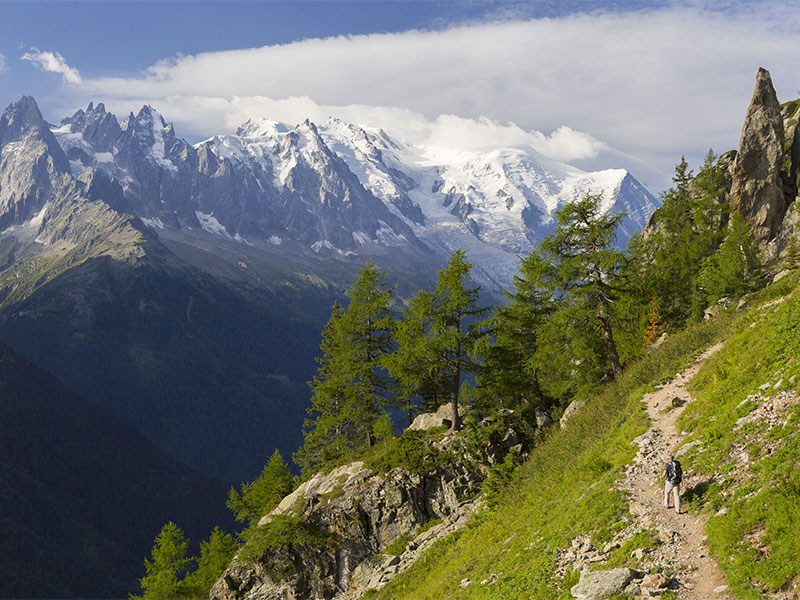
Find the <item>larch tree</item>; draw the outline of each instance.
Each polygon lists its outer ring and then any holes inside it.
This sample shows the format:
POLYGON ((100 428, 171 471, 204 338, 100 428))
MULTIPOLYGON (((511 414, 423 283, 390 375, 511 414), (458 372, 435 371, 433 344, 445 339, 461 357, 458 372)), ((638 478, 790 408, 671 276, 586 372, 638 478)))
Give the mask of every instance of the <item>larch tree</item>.
POLYGON ((385 280, 385 274, 368 261, 361 270, 348 295, 349 302, 346 309, 334 304, 331 318, 324 328, 318 372, 310 383, 312 395, 309 413, 313 418, 307 419, 304 425, 304 443, 295 455, 295 459, 304 469, 336 459, 350 448, 374 444, 373 423, 387 409, 389 390, 393 387, 387 376, 383 359, 392 350, 395 321, 391 310, 392 290, 385 280))
POLYGON ((431 292, 422 291, 411 301, 397 332, 398 353, 389 361, 391 373, 397 376, 403 386, 410 391, 415 385, 419 394, 427 393, 450 402, 453 414, 452 429, 458 430, 462 427, 458 406, 461 386, 466 374, 477 371, 477 366, 472 357, 474 347, 480 335, 480 318, 486 313, 486 309, 477 307, 480 287, 471 285, 471 263, 466 261, 464 251, 459 249, 452 253, 446 267, 439 272, 435 289, 431 292))
POLYGON ((532 403, 545 410, 549 408, 549 404, 542 390, 537 353, 540 343, 541 328, 555 309, 555 299, 544 283, 549 267, 535 248, 521 260, 519 274, 514 277, 514 290, 505 292, 506 301, 487 322, 487 331, 477 346, 478 353, 484 358, 477 381, 477 392, 483 401, 496 402, 505 407, 527 406, 532 403))
POLYGON ((131 595, 129 600, 176 600, 187 597, 190 591, 183 579, 188 570, 191 560, 187 555, 188 541, 184 536, 183 532, 173 521, 165 524, 157 537, 149 559, 145 559, 145 576, 139 580, 142 591, 141 596, 131 595))
POLYGON ((599 327, 608 362, 616 379, 622 371, 611 322, 611 307, 615 294, 612 282, 623 262, 624 254, 613 248, 616 227, 624 214, 601 214, 599 206, 602 194, 587 193, 581 198, 567 203, 556 212, 557 223, 554 232, 542 241, 541 252, 552 270, 551 285, 555 287, 554 292, 569 300, 578 317, 588 316, 599 327))

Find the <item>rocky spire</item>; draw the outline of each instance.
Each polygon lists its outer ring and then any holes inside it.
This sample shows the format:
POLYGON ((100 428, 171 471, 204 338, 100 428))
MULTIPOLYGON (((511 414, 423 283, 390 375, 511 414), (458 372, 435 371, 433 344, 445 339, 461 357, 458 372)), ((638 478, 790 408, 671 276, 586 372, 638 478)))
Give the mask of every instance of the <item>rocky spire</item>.
POLYGON ((784 150, 784 133, 781 109, 768 71, 760 67, 757 76, 755 90, 745 118, 738 151, 732 169, 732 183, 730 197, 732 207, 738 210, 748 223, 755 242, 762 246, 775 236, 786 208, 780 173, 784 150))

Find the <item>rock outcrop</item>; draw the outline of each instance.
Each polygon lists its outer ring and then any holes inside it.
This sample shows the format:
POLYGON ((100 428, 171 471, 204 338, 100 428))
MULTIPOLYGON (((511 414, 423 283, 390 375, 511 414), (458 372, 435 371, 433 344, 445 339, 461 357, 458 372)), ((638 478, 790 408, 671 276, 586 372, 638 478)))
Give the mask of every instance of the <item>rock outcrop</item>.
MULTIPOLYGON (((499 435, 489 436, 479 450, 467 450, 462 433, 412 433, 412 440, 428 448, 432 465, 414 468, 396 467, 384 473, 369 468, 362 462, 355 462, 326 473, 319 473, 301 485, 259 522, 256 536, 270 536, 272 530, 288 525, 302 530, 298 535, 288 534, 280 542, 258 547, 251 539, 211 590, 210 600, 283 600, 287 598, 357 599, 369 588, 381 588, 397 573, 407 568, 435 542, 465 526, 470 517, 481 508, 480 490, 490 465, 502 460, 510 451, 522 457, 533 441, 524 432, 514 429, 511 411, 504 415, 483 419, 477 427, 497 425, 496 419, 502 419, 499 435)), ((437 419, 432 413, 428 420, 437 419)))
POLYGON ((774 237, 781 223, 786 207, 781 172, 784 156, 784 129, 780 106, 768 72, 761 67, 758 72, 754 93, 744 121, 739 147, 732 169, 732 182, 730 194, 731 207, 739 211, 749 224, 754 241, 762 246, 774 237))

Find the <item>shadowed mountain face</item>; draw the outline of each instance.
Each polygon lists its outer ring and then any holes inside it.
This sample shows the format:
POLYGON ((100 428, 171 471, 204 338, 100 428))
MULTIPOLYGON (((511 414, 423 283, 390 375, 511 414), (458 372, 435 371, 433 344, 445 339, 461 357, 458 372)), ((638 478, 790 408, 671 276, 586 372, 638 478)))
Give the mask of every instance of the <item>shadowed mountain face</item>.
POLYGON ((622 170, 591 174, 548 162, 534 152, 512 149, 459 157, 435 167, 415 149, 385 134, 332 120, 319 127, 308 121, 293 128, 266 121, 245 123, 237 133, 190 146, 149 106, 120 122, 100 104, 88 106, 53 128, 46 123, 31 97, 10 105, 0 118, 0 338, 83 394, 124 418, 173 454, 208 472, 230 479, 251 479, 275 446, 288 456, 298 444, 320 332, 331 306, 368 256, 389 270, 403 297, 428 284, 453 247, 466 247, 478 279, 495 295, 516 271, 518 255, 553 224, 550 213, 557 204, 595 183, 608 193, 604 211, 623 203, 628 211, 624 234, 645 218, 651 204, 647 192, 622 170))
MULTIPOLYGON (((338 268, 307 264, 259 250, 213 238, 213 247, 203 249, 202 240, 160 239, 137 218, 125 212, 131 205, 120 184, 101 170, 87 170, 74 179, 65 156, 30 98, 8 108, 0 122, 2 164, 0 216, 8 225, 0 235, 0 338, 89 398, 130 422, 155 442, 191 464, 227 480, 250 480, 276 447, 289 456, 299 441, 307 393, 305 383, 313 371, 320 330, 336 292, 325 279, 348 279, 354 267, 338 268)), ((115 141, 124 140, 125 128, 115 141)), ((106 139, 98 128, 98 140, 106 139)))
POLYGON ((136 588, 136 579, 142 575, 142 557, 147 554, 160 527, 169 520, 180 522, 194 541, 205 538, 214 523, 228 524, 219 510, 224 502, 226 486, 168 455, 120 419, 66 388, 63 384, 0 343, 0 573, 0 598, 24 598, 123 597, 136 588))

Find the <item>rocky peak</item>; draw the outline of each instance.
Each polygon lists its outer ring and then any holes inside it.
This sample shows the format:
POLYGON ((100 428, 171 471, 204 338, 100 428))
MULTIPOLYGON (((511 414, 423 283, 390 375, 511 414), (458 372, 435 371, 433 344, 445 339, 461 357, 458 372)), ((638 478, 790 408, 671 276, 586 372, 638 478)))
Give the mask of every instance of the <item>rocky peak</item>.
POLYGON ((94 104, 90 102, 85 111, 80 109, 71 116, 62 120, 59 130, 67 129, 72 133, 80 133, 82 138, 97 152, 110 152, 122 133, 120 126, 115 116, 111 113, 107 112, 103 103, 94 104))
POLYGON ((161 115, 149 105, 144 105, 136 116, 131 112, 121 126, 122 131, 128 133, 146 146, 152 146, 163 131, 167 128, 167 124, 161 115))
POLYGON ((24 95, 19 101, 9 106, 0 117, 0 172, 4 176, 0 186, 0 230, 36 219, 59 190, 69 185, 69 161, 41 114, 33 98, 24 95))
POLYGON ((781 109, 768 71, 760 67, 757 75, 754 93, 745 118, 737 154, 732 167, 732 183, 730 195, 731 206, 739 211, 749 224, 752 236, 757 243, 763 246, 774 237, 780 225, 786 206, 781 177, 781 172, 784 156, 784 130, 781 109))
POLYGON ((32 132, 40 136, 46 135, 49 129, 34 99, 29 96, 23 96, 20 100, 15 103, 10 104, 0 116, 0 146, 10 142, 16 141, 32 132))

